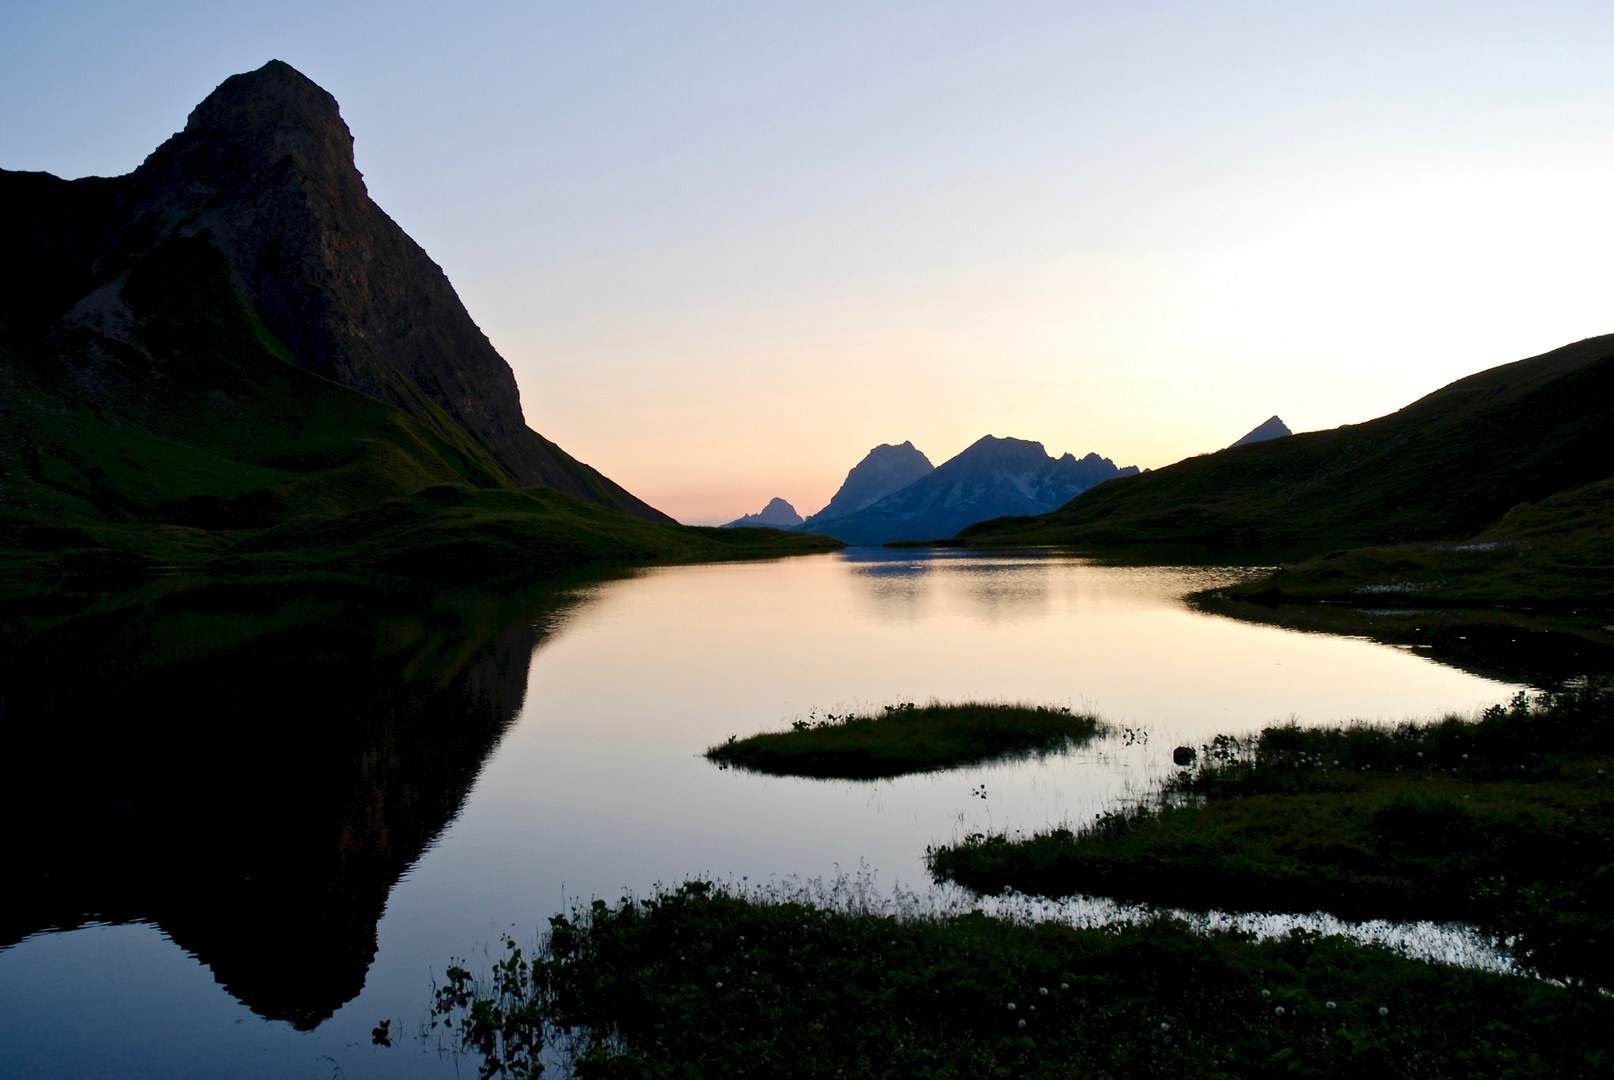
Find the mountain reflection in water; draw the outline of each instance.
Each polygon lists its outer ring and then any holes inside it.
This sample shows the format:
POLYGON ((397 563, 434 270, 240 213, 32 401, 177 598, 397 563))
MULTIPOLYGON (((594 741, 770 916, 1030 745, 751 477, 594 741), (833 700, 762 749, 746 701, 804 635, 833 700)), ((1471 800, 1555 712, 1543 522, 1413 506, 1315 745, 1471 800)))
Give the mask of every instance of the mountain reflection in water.
POLYGON ((150 921, 199 959, 231 994, 262 1016, 309 1030, 359 993, 377 949, 376 928, 393 885, 457 813, 473 780, 524 702, 531 656, 571 597, 555 590, 505 597, 442 595, 425 605, 342 591, 288 593, 217 586, 107 615, 77 619, 42 635, 7 657, 3 722, 6 742, 0 799, 11 828, 7 890, 0 904, 0 948, 36 932, 96 922, 150 921))

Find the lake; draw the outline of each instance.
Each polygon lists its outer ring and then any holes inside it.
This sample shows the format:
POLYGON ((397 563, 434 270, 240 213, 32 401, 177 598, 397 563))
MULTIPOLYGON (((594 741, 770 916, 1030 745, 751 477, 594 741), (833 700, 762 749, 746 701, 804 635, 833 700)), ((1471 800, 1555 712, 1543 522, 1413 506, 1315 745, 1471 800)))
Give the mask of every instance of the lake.
POLYGON ((704 875, 745 884, 849 875, 926 894, 925 847, 971 831, 1078 822, 1142 794, 1171 769, 1171 749, 1275 722, 1395 721, 1477 709, 1511 696, 1519 685, 1437 662, 1416 648, 1201 614, 1182 597, 1240 579, 1240 569, 1099 566, 1073 557, 857 550, 772 562, 664 568, 548 589, 376 600, 335 589, 308 595, 241 588, 162 593, 45 634, 12 669, 3 708, 14 742, 5 771, 13 879, 0 934, 0 1074, 7 1076, 454 1076, 468 1071, 419 1040, 376 1049, 369 1032, 382 1017, 409 1033, 423 1021, 433 976, 454 956, 477 958, 505 933, 527 941, 565 904, 704 875), (1065 755, 877 783, 789 780, 716 769, 700 755, 711 744, 813 715, 936 697, 1050 702, 1098 712, 1116 733, 1065 755))

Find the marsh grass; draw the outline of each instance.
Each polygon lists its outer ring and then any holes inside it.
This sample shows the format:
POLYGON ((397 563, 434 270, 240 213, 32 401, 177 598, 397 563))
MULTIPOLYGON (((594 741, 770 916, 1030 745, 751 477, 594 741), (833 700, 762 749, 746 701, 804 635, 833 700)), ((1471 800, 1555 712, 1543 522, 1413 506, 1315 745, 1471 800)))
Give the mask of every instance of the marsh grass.
POLYGON ((705 752, 717 764, 777 775, 868 780, 953 768, 1002 758, 1056 752, 1094 737, 1101 725, 1096 717, 1059 706, 977 702, 944 703, 933 701, 921 707, 909 702, 886 706, 878 713, 829 715, 794 721, 790 731, 758 734, 741 740, 737 735, 705 752))
POLYGON ((858 905, 828 907, 792 890, 743 891, 694 880, 646 899, 594 904, 551 919, 549 933, 530 951, 508 941, 488 972, 456 961, 436 988, 428 1033, 479 1059, 481 1075, 536 1076, 545 1057, 576 1077, 952 1077, 1587 1076, 1605 1073, 1611 1062, 1602 1032, 1614 1021, 1614 1003, 1592 991, 1411 960, 1390 950, 1302 932, 1260 942, 1232 932, 1201 934, 1169 919, 1098 929, 996 919, 981 914, 919 915, 858 905))
POLYGON ((981 893, 1013 891, 1054 897, 1082 893, 1182 908, 1280 912, 1324 910, 1348 919, 1469 921, 1490 933, 1526 965, 1548 975, 1614 984, 1614 706, 1614 692, 1594 687, 1492 707, 1480 717, 1394 727, 1269 728, 1250 739, 1220 737, 1203 749, 1200 766, 1169 781, 1157 801, 1100 816, 1084 828, 1057 828, 1022 838, 977 833, 928 853, 932 873, 981 893))

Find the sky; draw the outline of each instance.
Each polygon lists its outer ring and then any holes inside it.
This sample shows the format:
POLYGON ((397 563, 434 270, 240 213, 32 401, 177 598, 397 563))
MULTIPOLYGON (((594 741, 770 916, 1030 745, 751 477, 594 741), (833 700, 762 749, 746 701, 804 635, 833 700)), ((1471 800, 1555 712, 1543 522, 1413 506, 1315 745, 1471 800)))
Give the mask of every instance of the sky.
POLYGON ((910 440, 938 464, 985 434, 1040 440, 1053 454, 1098 452, 1122 465, 1157 467, 1226 445, 1275 413, 1298 432, 1357 422, 1394 410, 1456 378, 1614 328, 1614 4, 1369 2, 758 3, 134 3, 10 0, 0 12, 0 167, 76 176, 128 173, 224 78, 278 57, 312 77, 340 101, 371 196, 443 266, 469 310, 515 371, 530 426, 682 521, 725 522, 782 495, 805 514, 820 508, 871 446, 910 440))

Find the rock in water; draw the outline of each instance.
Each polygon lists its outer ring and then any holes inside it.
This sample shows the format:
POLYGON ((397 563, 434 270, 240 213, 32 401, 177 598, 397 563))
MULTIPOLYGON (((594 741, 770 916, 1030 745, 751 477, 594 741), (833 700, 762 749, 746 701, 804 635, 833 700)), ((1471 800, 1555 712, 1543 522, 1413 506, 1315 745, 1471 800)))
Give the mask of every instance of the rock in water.
POLYGON ((802 528, 809 530, 857 512, 931 473, 934 467, 927 457, 913 446, 910 440, 899 445, 883 444, 874 448, 851 470, 831 501, 820 511, 807 519, 802 528))
POLYGON ((1229 448, 1290 436, 1292 432, 1276 414, 1234 443, 1229 448))
POLYGON ((746 515, 721 527, 725 528, 744 527, 766 527, 787 528, 803 524, 803 519, 790 503, 776 496, 759 513, 746 515))

